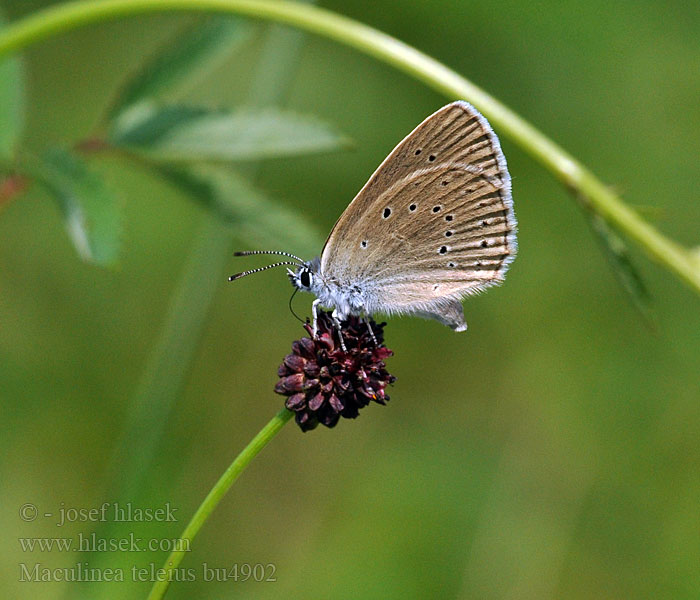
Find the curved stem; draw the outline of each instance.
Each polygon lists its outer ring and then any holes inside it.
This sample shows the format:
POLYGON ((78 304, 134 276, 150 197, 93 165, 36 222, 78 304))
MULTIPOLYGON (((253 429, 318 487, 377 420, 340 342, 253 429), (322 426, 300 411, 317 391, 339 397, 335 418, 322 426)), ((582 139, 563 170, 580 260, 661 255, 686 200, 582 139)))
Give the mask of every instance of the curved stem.
POLYGON ((284 408, 268 422, 235 459, 213 487, 197 510, 181 535, 179 539, 183 540, 178 549, 173 551, 166 560, 162 575, 154 584, 147 600, 156 600, 162 598, 167 590, 170 582, 171 574, 178 566, 191 546, 191 542, 231 486, 251 461, 271 440, 291 418, 295 414, 284 408))
POLYGON ((0 57, 46 38, 92 23, 133 15, 166 11, 201 11, 231 13, 288 24, 345 44, 391 65, 451 98, 466 98, 485 114, 497 130, 514 141, 559 178, 585 206, 593 210, 640 245, 647 253, 700 294, 700 265, 691 252, 663 235, 644 220, 586 168, 555 143, 504 105, 465 78, 421 52, 379 31, 326 10, 290 2, 270 0, 92 0, 67 3, 46 9, 0 31, 0 57))

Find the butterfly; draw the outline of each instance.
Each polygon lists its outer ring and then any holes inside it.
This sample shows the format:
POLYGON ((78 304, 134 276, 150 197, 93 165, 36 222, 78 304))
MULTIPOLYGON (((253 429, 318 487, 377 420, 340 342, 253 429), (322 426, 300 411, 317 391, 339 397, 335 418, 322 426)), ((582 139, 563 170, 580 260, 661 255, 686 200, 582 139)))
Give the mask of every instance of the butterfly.
POLYGON ((337 327, 350 315, 412 315, 435 319, 459 332, 467 329, 461 300, 502 282, 517 252, 516 223, 511 193, 511 180, 498 138, 484 117, 466 101, 457 101, 443 107, 428 117, 400 142, 381 164, 335 223, 319 257, 307 261, 283 251, 243 251, 235 255, 276 254, 292 259, 230 276, 231 281, 256 272, 283 265, 293 265, 295 269, 287 269, 293 287, 316 295, 312 308, 315 334, 318 305, 330 308, 337 327))

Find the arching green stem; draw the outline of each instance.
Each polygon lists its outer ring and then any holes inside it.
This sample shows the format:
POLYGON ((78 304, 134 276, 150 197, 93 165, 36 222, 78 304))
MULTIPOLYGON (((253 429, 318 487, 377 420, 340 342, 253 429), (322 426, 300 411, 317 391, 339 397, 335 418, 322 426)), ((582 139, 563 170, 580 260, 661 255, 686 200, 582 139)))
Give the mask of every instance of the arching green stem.
POLYGON ((173 11, 231 13, 291 25, 350 46, 395 67, 449 97, 467 99, 486 115, 498 132, 514 141, 552 172, 589 208, 637 243, 651 256, 700 294, 700 263, 690 251, 664 236, 642 218, 579 162, 535 128, 483 90, 452 70, 417 50, 383 33, 350 19, 316 7, 291 2, 263 0, 98 0, 92 1, 71 2, 46 9, 9 26, 0 33, 0 57, 50 37, 88 24, 149 13, 173 11))

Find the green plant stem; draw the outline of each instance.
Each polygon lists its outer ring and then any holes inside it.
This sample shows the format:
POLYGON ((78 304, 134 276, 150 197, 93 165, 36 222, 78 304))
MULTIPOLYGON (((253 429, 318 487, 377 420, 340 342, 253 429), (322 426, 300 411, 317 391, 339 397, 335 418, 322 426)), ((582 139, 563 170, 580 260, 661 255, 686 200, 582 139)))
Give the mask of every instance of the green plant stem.
POLYGON ((167 11, 202 11, 232 13, 291 25, 345 44, 391 65, 447 96, 467 99, 486 115, 498 131, 513 140, 560 179, 586 207, 596 212, 613 226, 639 244, 649 255, 700 294, 700 266, 692 252, 666 237, 644 220, 579 162, 534 127, 480 88, 442 64, 417 50, 379 31, 326 10, 291 2, 262 0, 94 0, 68 3, 46 9, 4 28, 0 33, 0 57, 52 36, 89 24, 128 16, 167 11))
POLYGON ((292 417, 294 413, 285 408, 278 412, 260 431, 235 459, 213 487, 197 510, 181 535, 180 540, 188 540, 180 544, 180 549, 171 552, 165 564, 164 571, 160 580, 155 582, 148 597, 148 600, 156 600, 163 597, 168 588, 172 571, 178 567, 185 555, 187 549, 191 547, 191 542, 228 490, 252 460, 272 439, 292 417))

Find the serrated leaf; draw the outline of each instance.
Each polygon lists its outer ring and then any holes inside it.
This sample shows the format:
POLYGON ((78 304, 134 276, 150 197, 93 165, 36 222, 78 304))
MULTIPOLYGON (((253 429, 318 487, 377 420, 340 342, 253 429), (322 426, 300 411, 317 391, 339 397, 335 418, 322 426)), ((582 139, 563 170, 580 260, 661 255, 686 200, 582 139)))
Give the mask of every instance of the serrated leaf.
POLYGON ((590 221, 593 231, 597 234, 597 238, 601 244, 617 278, 623 288, 628 294, 632 302, 649 324, 653 324, 652 298, 642 278, 633 263, 628 249, 621 237, 613 230, 603 218, 594 213, 590 213, 590 221))
POLYGON ((104 266, 114 264, 117 260, 120 247, 121 223, 121 212, 117 199, 98 173, 94 172, 84 160, 72 153, 62 149, 55 148, 46 152, 35 160, 29 169, 36 180, 44 186, 56 199, 63 214, 67 230, 80 256, 85 260, 104 266))
POLYGON ((245 178, 222 167, 214 165, 198 165, 184 168, 160 167, 159 172, 174 184, 217 213, 232 226, 236 235, 250 243, 253 248, 287 249, 309 257, 317 255, 321 250, 323 239, 316 227, 298 211, 293 210, 271 198, 245 178))
MULTIPOLYGON (((25 115, 25 102, 23 64, 20 58, 14 57, 0 60, 0 158, 7 159, 13 159, 15 147, 23 131, 25 115)), ((0 12, 0 31, 4 28, 5 24, 4 16, 0 12)))
POLYGON ((198 77, 216 67, 221 61, 229 56, 251 37, 254 27, 245 21, 229 18, 213 18, 204 24, 197 24, 178 34, 176 39, 170 40, 151 60, 147 62, 124 84, 109 110, 108 117, 113 118, 128 107, 145 99, 154 97, 167 92, 183 91, 182 87, 191 87, 198 77))
POLYGON ((172 162, 230 161, 246 161, 331 151, 348 146, 349 142, 333 127, 317 118, 271 108, 255 110, 220 111, 214 112, 203 109, 184 106, 159 106, 151 102, 143 102, 129 109, 116 120, 109 135, 109 141, 113 144, 145 155, 152 160, 172 162))

